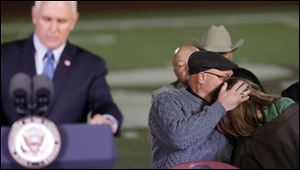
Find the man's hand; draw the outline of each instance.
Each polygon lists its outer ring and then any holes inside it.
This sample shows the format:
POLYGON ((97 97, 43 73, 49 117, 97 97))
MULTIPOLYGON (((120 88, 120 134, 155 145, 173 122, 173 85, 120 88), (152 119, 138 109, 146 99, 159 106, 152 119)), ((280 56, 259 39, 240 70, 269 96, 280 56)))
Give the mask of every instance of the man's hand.
POLYGON ((103 116, 99 114, 95 114, 89 121, 88 123, 91 124, 105 124, 110 125, 111 129, 112 129, 112 133, 115 134, 117 130, 117 127, 110 119, 103 116))
POLYGON ((226 111, 229 111, 235 109, 239 104, 248 100, 249 98, 248 94, 249 95, 251 91, 248 89, 247 88, 248 84, 241 82, 243 81, 238 81, 230 90, 226 90, 227 88, 227 83, 225 82, 222 87, 220 91, 218 96, 218 100, 224 107, 226 111))

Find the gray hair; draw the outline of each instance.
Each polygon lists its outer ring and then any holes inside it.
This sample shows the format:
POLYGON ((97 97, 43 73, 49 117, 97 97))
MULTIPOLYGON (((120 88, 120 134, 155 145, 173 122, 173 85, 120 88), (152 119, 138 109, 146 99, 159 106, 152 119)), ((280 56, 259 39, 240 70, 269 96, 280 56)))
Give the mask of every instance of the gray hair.
MULTIPOLYGON (((67 2, 71 2, 73 15, 74 14, 78 13, 77 12, 77 1, 65 1, 67 2)), ((35 1, 34 5, 36 8, 37 9, 41 8, 40 7, 42 2, 45 2, 43 1, 35 1)))

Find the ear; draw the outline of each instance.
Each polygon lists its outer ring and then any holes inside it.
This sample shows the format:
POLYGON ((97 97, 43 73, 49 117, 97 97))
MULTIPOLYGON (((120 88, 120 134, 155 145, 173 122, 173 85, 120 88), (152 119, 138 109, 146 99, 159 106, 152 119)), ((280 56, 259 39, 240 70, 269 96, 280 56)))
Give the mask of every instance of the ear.
POLYGON ((200 84, 204 84, 207 78, 206 74, 202 72, 198 73, 198 81, 200 84))
POLYGON ((73 30, 79 18, 79 14, 77 11, 76 15, 75 13, 72 19, 72 23, 71 30, 73 30))

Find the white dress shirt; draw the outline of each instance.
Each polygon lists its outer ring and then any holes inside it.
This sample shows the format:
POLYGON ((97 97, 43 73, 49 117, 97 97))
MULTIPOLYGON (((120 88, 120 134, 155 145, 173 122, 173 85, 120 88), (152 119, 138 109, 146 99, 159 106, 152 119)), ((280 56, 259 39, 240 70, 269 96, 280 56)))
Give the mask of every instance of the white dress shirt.
POLYGON ((58 48, 56 49, 49 49, 42 44, 36 35, 35 33, 33 36, 33 42, 35 49, 35 57, 34 55, 35 61, 36 71, 38 75, 42 74, 44 65, 46 60, 44 60, 44 57, 46 53, 48 50, 52 50, 54 57, 54 69, 55 69, 59 61, 61 55, 66 45, 66 43, 65 43, 58 48))

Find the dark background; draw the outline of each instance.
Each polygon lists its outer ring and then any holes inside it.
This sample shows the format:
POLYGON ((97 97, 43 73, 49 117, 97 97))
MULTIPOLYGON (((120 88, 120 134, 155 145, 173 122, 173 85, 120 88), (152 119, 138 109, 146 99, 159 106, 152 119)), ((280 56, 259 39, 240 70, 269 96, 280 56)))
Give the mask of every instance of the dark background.
MULTIPOLYGON (((78 1, 78 11, 82 14, 100 13, 115 12, 135 12, 156 11, 189 10, 189 9, 193 10, 197 9, 201 10, 218 9, 233 9, 246 8, 248 9, 260 7, 262 8, 272 6, 277 6, 279 7, 283 5, 287 6, 292 6, 294 7, 299 5, 298 1, 140 1, 142 2, 134 1, 85 1, 78 1)), ((35 1, 1 1, 1 19, 13 18, 22 16, 25 17, 30 17, 30 9, 34 2, 35 1)))

